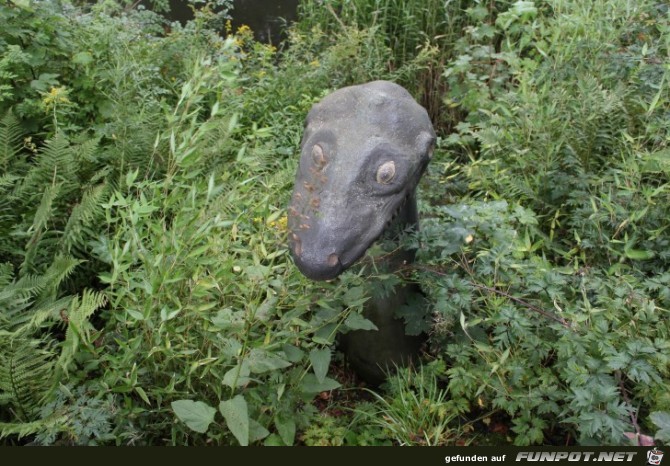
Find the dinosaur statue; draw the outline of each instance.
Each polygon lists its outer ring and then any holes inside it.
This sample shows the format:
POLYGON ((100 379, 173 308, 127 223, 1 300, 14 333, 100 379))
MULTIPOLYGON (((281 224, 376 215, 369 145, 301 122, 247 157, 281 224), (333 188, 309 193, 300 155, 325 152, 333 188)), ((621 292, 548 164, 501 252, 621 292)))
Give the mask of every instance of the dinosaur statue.
MULTIPOLYGON (((301 147, 301 155, 292 198, 288 211, 289 247, 295 264, 304 275, 313 280, 327 280, 335 278, 362 257, 370 246, 382 236, 397 235, 397 231, 418 226, 418 217, 415 189, 433 154, 436 136, 426 110, 418 104, 403 87, 387 81, 375 81, 366 84, 347 87, 335 91, 313 106, 307 117, 301 147)), ((405 336, 404 321, 394 318, 394 311, 420 290, 402 285, 387 297, 374 299, 366 305, 364 315, 377 326, 378 331, 357 330, 343 335, 340 344, 351 365, 364 380, 377 385, 383 380, 385 368, 406 362, 418 354, 422 338, 405 336)), ((414 251, 402 250, 385 261, 386 269, 392 271, 414 260, 414 251)))

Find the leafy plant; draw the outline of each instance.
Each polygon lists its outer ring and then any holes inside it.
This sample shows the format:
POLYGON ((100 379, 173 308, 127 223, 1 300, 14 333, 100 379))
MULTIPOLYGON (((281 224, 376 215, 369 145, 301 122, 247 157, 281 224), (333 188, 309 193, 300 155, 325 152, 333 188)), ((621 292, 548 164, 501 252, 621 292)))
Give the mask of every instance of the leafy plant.
POLYGON ((667 444, 670 440, 670 417, 667 412, 652 412, 651 415, 651 420, 659 430, 656 433, 655 438, 667 444))
POLYGON ((58 419, 57 423, 45 425, 35 437, 34 444, 45 445, 63 444, 68 445, 98 445, 106 443, 112 440, 112 419, 117 408, 113 395, 109 394, 105 397, 99 397, 92 386, 81 386, 73 391, 66 385, 60 385, 55 394, 55 399, 41 408, 40 415, 42 419, 58 419))
POLYGON ((78 261, 65 257, 57 257, 42 276, 29 275, 12 281, 12 266, 6 263, 0 268, 0 282, 3 286, 0 296, 1 312, 0 319, 0 330, 4 336, 0 352, 0 402, 12 416, 0 420, 0 436, 5 437, 14 434, 20 437, 49 430, 64 430, 65 419, 58 413, 42 417, 41 408, 52 399, 55 388, 67 378, 69 368, 75 364, 75 357, 81 346, 90 346, 94 338, 93 330, 88 319, 95 310, 105 304, 104 296, 86 289, 81 296, 59 296, 57 292, 60 284, 73 270, 78 261), (58 342, 49 329, 64 324, 66 329, 64 341, 58 342))
POLYGON ((7 26, 0 29, 0 316, 0 435, 5 443, 69 444, 442 444, 454 442, 477 418, 509 420, 508 437, 517 444, 617 443, 649 431, 665 442, 668 372, 670 276, 668 272, 668 36, 667 5, 652 1, 475 1, 335 0, 327 2, 302 1, 300 21, 288 31, 285 47, 257 43, 248 27, 233 31, 209 5, 198 5, 192 22, 170 25, 154 12, 135 9, 130 1, 104 1, 85 11, 68 2, 4 2, 0 10, 7 26), (405 246, 418 249, 417 262, 397 275, 369 273, 369 261, 331 282, 313 284, 299 274, 286 255, 286 206, 293 181, 304 118, 310 107, 333 88, 375 79, 391 79, 405 85, 430 112, 440 137, 437 151, 421 186, 421 232, 404 236, 405 246), (358 400, 352 416, 316 409, 341 384, 330 368, 338 332, 371 327, 360 313, 367 300, 407 280, 422 287, 431 314, 416 314, 414 302, 399 311, 409 331, 430 333, 432 362, 389 378, 389 391, 358 400))
POLYGON ((656 200, 668 196, 667 173, 654 162, 667 145, 655 136, 667 132, 665 77, 660 61, 642 58, 666 53, 667 20, 652 1, 629 11, 619 2, 599 2, 586 12, 577 2, 564 1, 546 9, 544 2, 515 2, 493 22, 468 30, 467 38, 457 43, 461 55, 448 64, 445 75, 451 86, 446 103, 466 110, 466 118, 456 125, 457 132, 442 140, 442 148, 460 155, 460 167, 444 152, 438 153, 424 186, 430 187, 419 242, 417 277, 433 303, 436 314, 434 350, 448 365, 450 401, 458 412, 468 413, 475 406, 501 410, 511 417, 516 444, 547 443, 560 436, 582 442, 619 443, 627 432, 640 432, 639 414, 668 406, 665 394, 668 327, 662 321, 667 309, 664 225, 665 206, 656 200), (584 17, 600 27, 582 27, 584 17), (491 37, 500 38, 491 50, 491 37), (497 60, 481 62, 486 55, 497 60))

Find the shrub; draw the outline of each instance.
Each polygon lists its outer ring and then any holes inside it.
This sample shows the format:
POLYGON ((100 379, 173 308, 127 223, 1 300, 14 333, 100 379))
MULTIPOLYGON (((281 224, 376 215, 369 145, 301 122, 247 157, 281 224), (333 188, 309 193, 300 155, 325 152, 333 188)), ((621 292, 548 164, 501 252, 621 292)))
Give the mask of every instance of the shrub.
MULTIPOLYGON (((583 442, 622 443, 626 432, 641 431, 638 422, 654 410, 667 410, 668 327, 663 316, 668 306, 666 239, 663 234, 669 183, 662 159, 668 144, 657 137, 667 133, 667 91, 661 62, 656 58, 666 54, 667 19, 651 1, 628 10, 619 2, 598 2, 586 11, 580 2, 560 1, 549 5, 518 2, 496 20, 494 32, 502 37, 497 62, 486 70, 473 60, 482 49, 478 43, 461 43, 461 53, 445 71, 452 88, 449 98, 469 112, 456 133, 443 140, 443 148, 460 152, 465 163, 458 168, 442 153, 430 172, 431 205, 424 206, 427 214, 420 237, 419 278, 436 306, 435 350, 448 364, 450 401, 459 414, 479 405, 501 410, 511 417, 516 444, 544 443, 559 435, 583 442), (519 15, 522 3, 529 8, 519 15), (581 23, 588 16, 591 26, 581 23)), ((471 39, 483 36, 471 29, 471 39)))

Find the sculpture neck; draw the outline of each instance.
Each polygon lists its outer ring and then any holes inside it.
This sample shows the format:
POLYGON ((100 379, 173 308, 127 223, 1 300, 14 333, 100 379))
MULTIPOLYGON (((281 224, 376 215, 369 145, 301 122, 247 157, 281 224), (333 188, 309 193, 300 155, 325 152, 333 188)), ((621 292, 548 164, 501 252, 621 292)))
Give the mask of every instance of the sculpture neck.
POLYGON ((389 245, 387 250, 392 253, 385 257, 384 264, 389 271, 396 271, 404 265, 409 264, 414 262, 416 249, 400 248, 399 242, 402 234, 408 231, 414 231, 418 229, 418 211, 416 197, 416 193, 412 192, 409 196, 395 218, 386 229, 381 240, 389 245))

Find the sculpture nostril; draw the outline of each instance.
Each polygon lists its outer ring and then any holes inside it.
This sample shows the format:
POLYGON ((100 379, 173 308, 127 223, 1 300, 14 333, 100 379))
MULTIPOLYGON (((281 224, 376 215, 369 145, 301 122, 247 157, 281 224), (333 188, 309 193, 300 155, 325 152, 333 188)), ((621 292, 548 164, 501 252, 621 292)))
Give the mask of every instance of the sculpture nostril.
POLYGON ((333 267, 339 264, 340 260, 339 261, 339 256, 336 254, 332 254, 328 256, 327 262, 329 266, 333 267))

